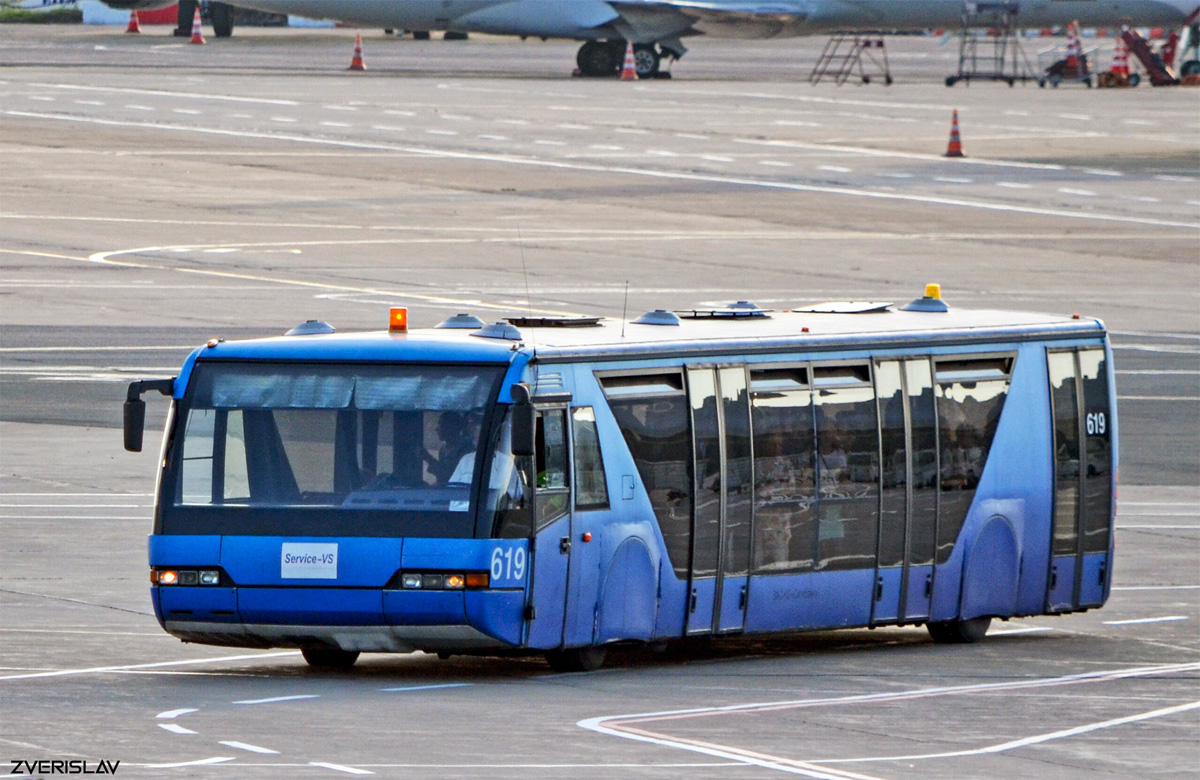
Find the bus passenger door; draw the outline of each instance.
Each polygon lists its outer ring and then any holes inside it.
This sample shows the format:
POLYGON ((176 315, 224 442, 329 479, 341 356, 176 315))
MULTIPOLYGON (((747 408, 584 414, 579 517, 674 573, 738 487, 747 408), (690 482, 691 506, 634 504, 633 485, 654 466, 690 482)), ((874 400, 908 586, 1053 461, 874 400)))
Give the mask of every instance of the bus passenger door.
POLYGON ((880 533, 873 623, 914 622, 928 617, 932 590, 937 504, 937 426, 931 369, 928 358, 876 362, 875 376, 882 444, 880 533))
POLYGON ((1113 474, 1111 415, 1107 363, 1104 350, 1098 347, 1093 349, 1051 351, 1047 352, 1053 417, 1053 438, 1055 458, 1052 553, 1047 592, 1047 610, 1053 612, 1067 611, 1102 604, 1107 593, 1111 568, 1108 552, 1110 548, 1113 474))
POLYGON ((686 629, 688 635, 739 631, 743 628, 747 597, 750 544, 751 483, 748 397, 744 366, 720 368, 702 367, 688 369, 688 395, 692 418, 695 496, 686 629))
POLYGON ((567 410, 560 408, 538 408, 535 419, 534 516, 533 564, 531 590, 527 611, 528 633, 526 642, 528 646, 541 649, 553 649, 562 645, 567 591, 567 579, 571 539, 570 494, 568 460, 567 410))

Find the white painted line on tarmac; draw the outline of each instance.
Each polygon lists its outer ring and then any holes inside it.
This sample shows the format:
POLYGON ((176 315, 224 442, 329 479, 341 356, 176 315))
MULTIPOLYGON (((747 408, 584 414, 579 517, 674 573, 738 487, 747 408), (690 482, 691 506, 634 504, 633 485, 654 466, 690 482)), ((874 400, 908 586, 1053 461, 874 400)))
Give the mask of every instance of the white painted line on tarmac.
POLYGON ((449 136, 455 136, 459 135, 458 131, 451 130, 435 129, 427 129, 425 132, 432 135, 449 136))
POLYGON ((173 113, 188 115, 200 115, 203 113, 199 110, 194 109, 174 108, 173 113))
POLYGON ((982 748, 929 754, 818 760, 812 762, 821 764, 875 762, 887 761, 892 762, 951 758, 998 753, 1114 727, 1147 720, 1174 715, 1200 708, 1200 701, 1164 708, 1135 715, 1088 724, 1072 728, 1023 738, 982 748))
POLYGON ((1120 177, 1124 175, 1122 172, 1112 170, 1100 169, 1084 169, 1084 173, 1092 175, 1112 177, 1120 177))
POLYGON ((1098 194, 1094 191, 1075 188, 1062 187, 1057 190, 1060 193, 1085 197, 1094 197, 1098 194))
POLYGON ((56 677, 115 672, 138 669, 145 669, 251 660, 255 660, 299 655, 299 651, 287 651, 283 652, 264 653, 219 657, 191 659, 187 660, 118 666, 95 667, 3 676, 0 676, 1 681, 56 677))
POLYGON ((347 111, 349 112, 358 111, 358 107, 343 105, 329 104, 322 107, 327 110, 342 111, 347 111))
POLYGON ((210 758, 184 762, 160 764, 150 764, 142 765, 146 768, 173 768, 208 765, 221 763, 235 760, 234 757, 213 757, 210 758))
POLYGON ((792 164, 787 162, 782 161, 768 160, 762 160, 758 163, 763 166, 786 167, 792 167, 792 164))
POLYGON ((1200 525, 1194 524, 1177 524, 1173 525, 1151 524, 1120 524, 1114 527, 1120 530, 1200 530, 1200 525))
MULTIPOLYGON (((738 712, 762 712, 804 708, 850 705, 862 703, 902 701, 940 696, 1040 688, 1118 680, 1168 674, 1186 674, 1200 670, 1200 663, 1188 663, 1124 668, 1056 677, 920 689, 817 699, 755 703, 591 718, 577 722, 577 726, 606 735, 745 762, 762 767, 825 780, 862 780, 873 777, 819 765, 835 761, 801 761, 703 741, 671 736, 647 730, 641 726, 649 722, 679 720, 738 712)), ((1199 702, 1039 736, 959 753, 967 755, 1002 751, 1120 724, 1159 717, 1200 707, 1199 702)), ((897 757, 854 759, 850 761, 903 760, 897 757)))
POLYGON ((103 106, 106 104, 102 101, 86 100, 76 100, 75 103, 81 105, 99 106, 103 106))
POLYGON ((124 107, 131 110, 146 111, 154 111, 155 109, 149 106, 134 104, 128 104, 124 107))
POLYGON ((1158 175, 1153 178, 1160 181, 1193 183, 1198 181, 1196 177, 1173 175, 1158 175))
POLYGON ((349 123, 332 121, 321 121, 319 124, 326 127, 341 128, 349 128, 353 126, 349 123))
POLYGON ((348 766, 326 762, 309 762, 309 765, 324 768, 349 774, 360 775, 373 775, 374 773, 370 771, 348 766))
POLYGON ((382 112, 386 115, 400 116, 404 116, 411 117, 416 116, 416 112, 405 110, 401 110, 389 109, 382 112))
POLYGON ((28 96, 29 100, 45 102, 56 102, 56 98, 48 96, 32 95, 28 96))
POLYGON ((1115 373, 1119 375, 1200 375, 1200 370, 1194 369, 1142 369, 1140 370, 1119 370, 1115 373))
POLYGON ((1112 625, 1116 626, 1125 625, 1135 625, 1155 623, 1184 621, 1190 619, 1186 616, 1168 616, 1152 618, 1134 619, 1111 621, 1104 621, 1104 625, 1112 625))
POLYGON ((1045 632, 1053 630, 1051 627, 1029 627, 1023 628, 987 631, 987 636, 992 637, 1021 634, 1045 632))
POLYGON ((821 165, 816 168, 820 170, 832 172, 847 173, 852 172, 852 169, 847 167, 841 166, 821 165))
POLYGON ((566 142, 562 141, 546 139, 535 139, 533 143, 541 145, 560 146, 565 146, 566 142))
POLYGON ((1189 401, 1191 402, 1200 401, 1200 396, 1168 396, 1138 395, 1117 395, 1118 400, 1162 401, 1189 401))
POLYGON ((910 173, 877 173, 876 175, 881 177, 901 179, 909 179, 914 178, 914 174, 910 173))
POLYGON ((283 123, 295 123, 299 121, 294 118, 288 117, 278 116, 270 117, 270 121, 274 122, 283 123))
MULTIPOLYGON (((814 185, 722 175, 657 170, 512 156, 508 155, 362 142, 343 139, 318 138, 257 131, 245 131, 177 125, 158 122, 133 122, 34 112, 4 111, 2 115, 121 127, 137 127, 159 131, 171 131, 228 137, 253 138, 288 142, 407 153, 498 164, 538 167, 685 181, 697 181, 785 191, 832 194, 854 197, 912 202, 982 210, 1036 215, 1049 217, 1172 227, 1200 230, 1200 223, 1175 221, 1135 216, 1020 205, 968 199, 866 190, 842 186, 814 185)), ((942 157, 925 156, 938 160, 942 157)), ((1026 167, 1052 167, 1022 165, 1026 167)))
POLYGON ((405 132, 406 127, 387 125, 376 124, 371 126, 372 129, 377 130, 391 132, 405 132))
POLYGON ((471 687, 473 683, 450 683, 446 684, 437 684, 417 686, 397 687, 379 689, 383 692, 406 692, 453 688, 467 687, 471 687))
POLYGON ((1146 585, 1144 586, 1112 586, 1111 591, 1147 591, 1170 590, 1200 590, 1200 585, 1146 585))
POLYGON ((638 128, 614 128, 613 131, 617 133, 625 134, 644 135, 650 134, 650 131, 638 128))
POLYGON ((161 719, 174 719, 181 715, 197 712, 198 708, 181 708, 163 712, 156 715, 156 718, 161 719))
POLYGON ((507 141, 510 139, 508 137, 499 135, 482 134, 478 136, 480 139, 498 141, 507 141))
POLYGON ((1032 189, 1032 185, 1024 183, 1003 181, 1005 182, 996 182, 996 186, 1005 188, 1016 189, 1032 189))
POLYGON ((37 83, 33 85, 67 90, 160 96, 188 98, 192 99, 247 103, 296 106, 301 105, 297 101, 277 99, 254 98, 206 93, 190 93, 156 90, 109 87, 63 83, 37 83))
POLYGON ((1161 202, 1159 198, 1147 196, 1136 196, 1120 195, 1119 199, 1133 202, 1152 203, 1156 203, 1161 202))
POLYGON ((941 176, 937 177, 934 177, 934 181, 948 183, 960 183, 965 184, 974 182, 974 179, 963 177, 946 177, 941 176))
POLYGON ((674 133, 675 137, 686 139, 699 140, 710 140, 710 137, 704 135, 689 133, 674 133))
POLYGON ((707 161, 716 162, 728 163, 734 161, 733 158, 723 156, 711 155, 703 155, 699 158, 707 161))
POLYGON ((300 695, 293 695, 250 700, 241 700, 232 702, 233 704, 242 705, 255 705, 308 699, 321 698, 316 694, 302 694, 300 695))
POLYGON ((170 723, 172 724, 158 724, 160 728, 178 734, 186 735, 199 733, 195 731, 176 724, 170 723))
POLYGON ((279 751, 274 750, 267 748, 237 741, 220 741, 219 744, 230 747, 260 754, 269 754, 278 755, 279 751))

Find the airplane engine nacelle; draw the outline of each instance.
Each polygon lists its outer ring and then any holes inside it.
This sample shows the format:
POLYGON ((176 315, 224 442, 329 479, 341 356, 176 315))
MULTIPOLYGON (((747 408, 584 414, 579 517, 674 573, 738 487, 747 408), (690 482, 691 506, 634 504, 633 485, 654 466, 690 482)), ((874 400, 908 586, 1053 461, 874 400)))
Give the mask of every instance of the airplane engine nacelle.
POLYGON ((574 0, 568 3, 557 0, 516 0, 512 2, 490 6, 455 18, 449 26, 453 29, 459 29, 493 34, 526 35, 560 38, 588 38, 591 31, 617 19, 619 15, 609 4, 600 0, 574 0))

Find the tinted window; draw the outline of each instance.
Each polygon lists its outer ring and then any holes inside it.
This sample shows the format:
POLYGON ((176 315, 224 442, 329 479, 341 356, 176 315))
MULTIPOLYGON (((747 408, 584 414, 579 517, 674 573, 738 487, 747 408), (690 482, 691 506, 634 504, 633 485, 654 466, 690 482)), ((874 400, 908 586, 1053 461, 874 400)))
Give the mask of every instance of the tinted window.
POLYGON ((1047 354, 1054 416, 1053 421, 1055 458, 1054 555, 1072 555, 1076 553, 1080 464, 1078 406, 1076 388, 1075 357, 1072 352, 1054 352, 1047 354))
POLYGON ((569 496, 566 430, 566 411, 562 409, 537 411, 535 430, 536 456, 535 470, 537 491, 536 510, 538 529, 564 515, 568 511, 569 496))
POLYGON ((876 365, 875 378, 881 427, 882 458, 881 481, 882 485, 878 565, 882 567, 902 565, 904 555, 907 504, 908 464, 907 437, 905 423, 905 399, 901 378, 901 362, 887 361, 876 365))
MULTIPOLYGON (((817 433, 818 523, 818 554, 816 568, 820 570, 871 568, 875 567, 878 519, 879 448, 874 387, 868 382, 861 382, 860 375, 853 377, 853 386, 820 388, 815 391, 814 399, 817 433)), ((821 384, 822 368, 814 367, 814 383, 821 384)))
POLYGON ((721 514, 721 444, 718 418, 716 392, 712 369, 705 368, 688 372, 689 396, 691 400, 695 445, 695 516, 692 573, 697 576, 715 576, 718 556, 721 514))
POLYGON ((719 370, 725 432, 726 469, 724 479, 726 490, 726 504, 723 572, 728 575, 745 575, 749 567, 752 496, 750 424, 744 368, 725 368, 719 370))
POLYGON ((815 540, 815 483, 813 415, 810 391, 806 385, 806 378, 797 371, 752 371, 751 401, 752 405, 755 488, 754 497, 754 567, 755 571, 806 570, 812 569, 815 540))
POLYGON ((606 378, 602 380, 612 411, 629 449, 661 530, 670 561, 678 577, 687 578, 688 572, 692 511, 692 492, 691 449, 689 434, 689 411, 679 375, 657 377, 634 377, 606 378), (646 397, 637 397, 638 388, 633 379, 652 392, 646 397), (610 393, 610 382, 624 380, 616 394, 610 393))
POLYGON ((1083 392, 1084 433, 1086 437, 1086 467, 1084 473, 1084 553, 1108 552, 1111 511, 1112 458, 1111 415, 1106 361, 1103 349, 1079 351, 1079 361, 1083 392))
POLYGON ((940 462, 940 498, 937 537, 937 564, 948 560, 968 513, 983 472, 1004 404, 1008 387, 1008 378, 964 378, 970 376, 994 376, 998 368, 995 359, 980 360, 978 371, 972 369, 973 360, 938 361, 937 367, 940 462))
POLYGON ((607 508, 609 504, 605 470, 601 452, 595 417, 592 407, 580 407, 572 410, 572 426, 575 468, 576 509, 586 510, 607 508))
POLYGON ((912 515, 910 519, 909 562, 914 565, 932 564, 934 560, 938 497, 937 492, 937 420, 931 369, 927 359, 905 361, 905 365, 910 411, 912 458, 912 515))

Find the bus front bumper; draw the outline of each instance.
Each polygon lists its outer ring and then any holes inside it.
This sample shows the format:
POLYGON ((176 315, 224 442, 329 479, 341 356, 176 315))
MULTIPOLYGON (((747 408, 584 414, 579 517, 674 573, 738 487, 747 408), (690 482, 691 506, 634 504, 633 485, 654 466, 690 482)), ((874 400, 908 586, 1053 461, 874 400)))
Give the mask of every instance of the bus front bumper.
POLYGON ((186 642, 235 647, 262 648, 300 648, 318 646, 334 647, 348 651, 408 653, 419 650, 434 652, 449 651, 462 652, 505 648, 511 646, 468 625, 408 625, 386 626, 288 625, 225 623, 168 620, 163 623, 167 632, 186 642))

